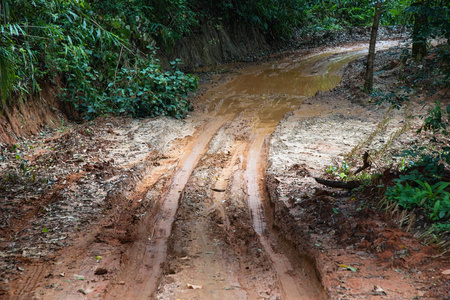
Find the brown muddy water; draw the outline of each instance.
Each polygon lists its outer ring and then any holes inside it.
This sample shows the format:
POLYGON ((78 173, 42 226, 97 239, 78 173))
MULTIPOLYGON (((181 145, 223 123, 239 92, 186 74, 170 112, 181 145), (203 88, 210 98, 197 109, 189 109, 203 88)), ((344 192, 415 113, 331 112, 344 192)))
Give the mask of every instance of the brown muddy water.
MULTIPOLYGON (((216 115, 237 115, 241 113, 253 119, 255 128, 265 128, 270 134, 284 115, 288 112, 293 110, 301 104, 303 100, 319 91, 326 91, 335 87, 341 80, 343 67, 350 62, 367 54, 367 50, 361 49, 360 45, 352 48, 335 48, 331 50, 305 56, 300 53, 294 53, 280 60, 270 62, 241 69, 237 75, 229 82, 210 91, 207 96, 202 98, 202 102, 208 106, 208 110, 216 111, 216 115)), ((380 46, 384 48, 392 43, 384 43, 380 46)))

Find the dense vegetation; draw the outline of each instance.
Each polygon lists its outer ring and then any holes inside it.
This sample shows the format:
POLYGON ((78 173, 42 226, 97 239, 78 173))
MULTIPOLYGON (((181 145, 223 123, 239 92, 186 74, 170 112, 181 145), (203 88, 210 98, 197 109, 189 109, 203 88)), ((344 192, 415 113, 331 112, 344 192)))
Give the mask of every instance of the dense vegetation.
POLYGON ((427 132, 431 134, 426 147, 416 147, 404 150, 400 157, 404 157, 401 169, 401 176, 395 180, 395 185, 387 189, 386 194, 387 199, 395 202, 404 209, 419 211, 431 226, 429 233, 433 234, 450 235, 450 195, 448 191, 450 175, 448 168, 450 164, 450 107, 448 100, 448 90, 450 86, 450 48, 448 44, 450 37, 450 6, 442 1, 415 1, 405 10, 414 16, 414 21, 412 27, 412 50, 405 48, 401 60, 408 63, 400 80, 398 89, 391 91, 376 91, 373 96, 380 97, 381 102, 387 102, 398 109, 413 98, 419 98, 425 95, 436 98, 435 105, 431 107, 426 115, 421 116, 424 122, 418 133, 427 132), (431 48, 428 44, 429 38, 443 38, 447 42, 438 47, 431 48), (442 106, 439 100, 445 101, 446 105, 442 106), (444 95, 437 95, 439 90, 444 95))
POLYGON ((447 168, 450 164, 450 147, 449 143, 450 137, 450 104, 443 108, 437 100, 435 107, 430 109, 428 115, 424 117, 424 125, 420 128, 419 132, 425 130, 433 133, 426 147, 416 147, 409 149, 405 149, 400 155, 403 159, 399 178, 394 180, 394 185, 386 189, 386 198, 390 201, 397 203, 401 208, 412 211, 418 211, 419 215, 423 215, 426 223, 430 226, 429 232, 433 234, 450 234, 450 192, 447 191, 450 184, 450 173, 447 168))
MULTIPOLYGON (((372 1, 334 0, 264 0, 260 1, 246 0, 192 0, 151 1, 147 0, 32 0, 0 0, 1 29, 0 46, 1 91, 2 107, 6 106, 8 101, 27 98, 32 94, 38 94, 43 86, 56 83, 61 86, 60 98, 74 106, 83 117, 91 118, 104 114, 130 114, 136 116, 170 115, 176 117, 183 117, 190 107, 187 95, 196 88, 196 78, 181 72, 177 69, 178 62, 173 62, 174 70, 164 71, 155 57, 156 46, 171 47, 181 38, 197 31, 203 26, 223 26, 232 31, 236 23, 244 23, 257 28, 268 37, 274 39, 289 38, 295 29, 302 27, 304 35, 351 26, 370 24, 373 14, 372 1)), ((383 24, 406 23, 413 13, 406 17, 401 12, 410 6, 410 0, 389 1, 383 24)))
POLYGON ((80 113, 89 118, 108 113, 121 113, 126 112, 136 116, 165 114, 177 117, 183 116, 189 107, 187 96, 188 92, 196 88, 196 78, 186 75, 176 70, 164 72, 153 56, 153 49, 150 43, 142 44, 145 48, 136 47, 129 36, 129 25, 113 18, 109 19, 94 12, 88 2, 81 1, 43 0, 28 1, 2 1, 2 17, 0 49, 2 100, 4 107, 7 100, 12 98, 23 98, 32 93, 39 93, 42 87, 60 78, 62 87, 61 99, 70 102, 80 113))

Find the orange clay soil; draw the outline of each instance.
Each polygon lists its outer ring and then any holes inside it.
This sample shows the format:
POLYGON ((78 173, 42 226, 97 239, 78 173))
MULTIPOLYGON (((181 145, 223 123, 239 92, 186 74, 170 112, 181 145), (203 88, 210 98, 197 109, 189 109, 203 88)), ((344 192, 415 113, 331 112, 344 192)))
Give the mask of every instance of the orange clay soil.
MULTIPOLYGON (((1 212, 0 221, 0 298, 9 299, 368 299, 446 299, 449 288, 449 276, 441 273, 450 268, 448 259, 431 247, 424 246, 409 233, 402 231, 391 218, 375 209, 369 195, 356 197, 346 192, 320 186, 312 178, 324 175, 324 168, 354 149, 356 153, 370 149, 380 149, 405 122, 404 112, 370 105, 359 90, 357 76, 362 70, 362 63, 356 62, 344 70, 348 63, 364 56, 367 44, 339 48, 287 53, 260 63, 233 68, 225 74, 208 73, 199 93, 193 100, 195 110, 184 121, 165 118, 132 120, 123 118, 101 118, 89 123, 63 127, 51 134, 38 136, 19 143, 17 149, 4 149, 0 185, 1 212), (25 169, 16 155, 27 161, 25 169), (383 119, 390 124, 381 130, 383 119)), ((395 147, 419 139, 414 134, 415 120, 386 151, 394 151, 395 147)), ((390 62, 388 55, 379 57, 378 68, 390 62)), ((386 42, 379 45, 386 47, 396 43, 386 42)))

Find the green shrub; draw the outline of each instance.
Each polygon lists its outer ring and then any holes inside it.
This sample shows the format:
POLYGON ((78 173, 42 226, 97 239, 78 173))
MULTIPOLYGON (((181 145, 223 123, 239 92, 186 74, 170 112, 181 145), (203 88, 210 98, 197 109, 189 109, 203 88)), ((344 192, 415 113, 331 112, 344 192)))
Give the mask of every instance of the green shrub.
POLYGON ((403 179, 398 179, 396 185, 388 188, 386 194, 389 199, 397 202, 402 208, 409 209, 421 208, 427 213, 430 219, 434 221, 437 220, 448 219, 450 216, 450 193, 446 192, 445 190, 450 184, 449 182, 438 182, 432 185, 425 181, 414 180, 414 186, 407 182, 402 183, 403 179))
MULTIPOLYGON (((154 43, 145 31, 140 39, 134 39, 143 25, 149 23, 142 14, 146 8, 141 1, 135 1, 131 6, 142 10, 134 11, 129 9, 118 15, 102 15, 94 10, 96 1, 72 0, 68 1, 54 0, 39 0, 31 1, 11 0, 0 13, 4 24, 0 26, 1 35, 0 42, 1 94, 4 108, 7 98, 23 98, 25 94, 39 93, 41 83, 50 81, 59 76, 62 80, 62 88, 61 99, 72 104, 86 118, 92 118, 104 114, 129 114, 135 116, 169 115, 179 118, 186 114, 190 106, 187 99, 188 93, 196 89, 197 81, 195 77, 183 73, 175 68, 171 71, 163 71, 154 57, 155 52, 154 43)), ((117 8, 126 3, 118 1, 117 8)))

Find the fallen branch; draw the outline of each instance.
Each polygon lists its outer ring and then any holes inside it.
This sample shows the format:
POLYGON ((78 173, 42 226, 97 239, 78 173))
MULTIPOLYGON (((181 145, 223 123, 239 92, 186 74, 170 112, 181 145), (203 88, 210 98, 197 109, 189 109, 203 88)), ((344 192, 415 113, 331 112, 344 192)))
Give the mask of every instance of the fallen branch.
POLYGON ((321 184, 329 187, 338 188, 348 189, 350 190, 356 188, 358 188, 362 183, 358 181, 348 181, 350 182, 336 181, 327 180, 320 178, 314 178, 316 181, 317 182, 321 184))

